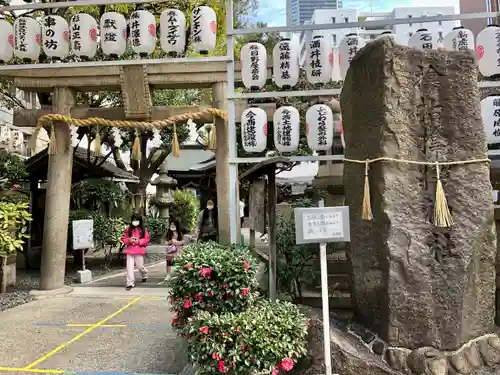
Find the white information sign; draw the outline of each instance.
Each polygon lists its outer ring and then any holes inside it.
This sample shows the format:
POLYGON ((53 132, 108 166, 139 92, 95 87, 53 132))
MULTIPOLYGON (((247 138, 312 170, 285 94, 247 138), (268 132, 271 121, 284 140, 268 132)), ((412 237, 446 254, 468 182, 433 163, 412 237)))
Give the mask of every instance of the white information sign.
POLYGON ((72 221, 73 249, 76 250, 83 249, 94 248, 93 235, 93 220, 78 220, 72 221))
POLYGON ((307 243, 347 242, 350 242, 349 212, 348 207, 344 206, 337 206, 333 207, 303 208, 295 208, 296 240, 296 244, 307 243))

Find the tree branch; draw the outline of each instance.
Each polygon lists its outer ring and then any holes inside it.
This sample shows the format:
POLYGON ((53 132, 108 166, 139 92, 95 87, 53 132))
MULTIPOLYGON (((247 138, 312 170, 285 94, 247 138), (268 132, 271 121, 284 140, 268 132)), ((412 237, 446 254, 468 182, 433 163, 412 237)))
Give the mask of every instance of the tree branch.
POLYGON ((16 105, 24 109, 26 109, 26 106, 22 103, 23 102, 14 95, 16 94, 12 94, 2 88, 0 91, 0 94, 4 96, 6 98, 10 100, 16 105))
POLYGON ((113 148, 114 147, 110 146, 111 147, 111 151, 103 157, 99 157, 99 163, 97 163, 97 166, 100 167, 104 164, 109 157, 113 154, 113 148))
POLYGON ((117 166, 121 169, 126 171, 127 169, 126 165, 125 164, 122 159, 119 148, 113 147, 112 150, 114 159, 117 166))

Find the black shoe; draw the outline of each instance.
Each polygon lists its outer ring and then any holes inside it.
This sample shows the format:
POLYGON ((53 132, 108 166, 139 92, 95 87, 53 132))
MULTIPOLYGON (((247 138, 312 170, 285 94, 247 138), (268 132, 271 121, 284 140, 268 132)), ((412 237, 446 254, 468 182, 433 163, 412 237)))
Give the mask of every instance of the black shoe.
POLYGON ((147 276, 146 278, 142 278, 141 282, 142 281, 144 283, 146 283, 148 279, 147 276))
POLYGON ((129 285, 128 287, 127 285, 125 289, 128 291, 130 291, 134 286, 129 285))

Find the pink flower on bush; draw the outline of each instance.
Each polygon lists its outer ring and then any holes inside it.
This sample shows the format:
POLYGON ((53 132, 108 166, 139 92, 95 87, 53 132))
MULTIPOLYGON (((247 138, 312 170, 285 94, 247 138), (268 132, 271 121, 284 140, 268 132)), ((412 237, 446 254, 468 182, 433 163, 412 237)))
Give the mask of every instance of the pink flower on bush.
POLYGON ((249 271, 251 267, 250 263, 246 260, 244 260, 245 271, 247 272, 249 271))
POLYGON ((241 331, 240 327, 239 326, 235 328, 235 332, 238 333, 242 332, 241 331))
POLYGON ((218 361, 222 359, 220 355, 219 356, 218 352, 214 352, 212 355, 212 357, 213 359, 218 361))
POLYGON ((190 269, 194 266, 190 263, 188 263, 186 266, 187 269, 190 269))
POLYGON ((277 375, 279 372, 279 368, 280 367, 276 366, 275 367, 272 371, 272 375, 277 375))
POLYGON ((209 332, 209 328, 206 326, 202 326, 200 329, 200 331, 204 334, 208 334, 209 332))
POLYGON ((172 320, 172 324, 174 324, 178 322, 178 319, 177 318, 173 318, 172 320))
POLYGON ((223 373, 227 373, 228 371, 225 366, 225 362, 223 361, 219 361, 218 364, 218 370, 223 373))
POLYGON ((196 293, 194 297, 197 302, 201 302, 203 300, 203 296, 199 293, 196 293))
POLYGON ((186 308, 187 309, 191 307, 192 306, 192 302, 188 299, 187 298, 185 299, 184 308, 186 308))
POLYGON ((174 302, 174 298, 172 297, 170 297, 169 300, 170 302, 174 302))
POLYGON ((253 361, 254 361, 255 357, 254 355, 251 355, 250 360, 253 361))
POLYGON ((210 292, 207 292, 207 296, 210 297, 214 296, 213 295, 212 292, 208 291, 210 292))
POLYGON ((306 320, 306 328, 309 328, 309 320, 306 320))
POLYGON ((281 369, 282 367, 285 371, 289 371, 293 369, 294 363, 292 359, 290 358, 285 358, 287 359, 283 359, 281 363, 281 369))
POLYGON ((199 272, 200 276, 205 277, 203 278, 208 278, 210 277, 212 272, 212 268, 208 267, 202 267, 199 272))
POLYGON ((249 289, 247 288, 243 288, 240 293, 242 296, 247 296, 249 292, 249 289))

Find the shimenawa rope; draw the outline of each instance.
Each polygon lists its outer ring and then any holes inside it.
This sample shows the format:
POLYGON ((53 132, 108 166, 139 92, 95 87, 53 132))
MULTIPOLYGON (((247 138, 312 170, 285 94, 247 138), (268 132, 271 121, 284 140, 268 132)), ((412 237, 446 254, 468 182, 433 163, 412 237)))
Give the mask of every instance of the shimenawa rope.
POLYGON ((360 164, 365 164, 365 169, 364 192, 362 208, 362 219, 367 220, 373 220, 371 204, 369 180, 369 165, 376 162, 385 161, 408 164, 419 165, 434 166, 436 169, 436 175, 437 179, 436 186, 434 210, 434 225, 437 227, 449 227, 453 224, 453 220, 448 205, 444 190, 440 177, 440 166, 446 166, 463 165, 477 163, 491 163, 490 159, 474 159, 461 161, 441 162, 432 162, 416 161, 386 157, 378 157, 380 158, 361 160, 343 158, 344 162, 360 164))

